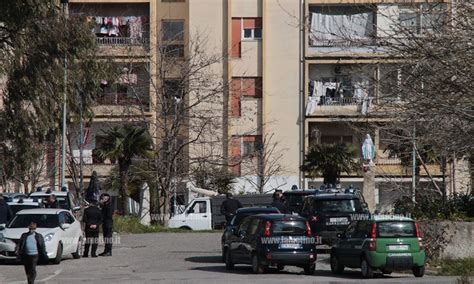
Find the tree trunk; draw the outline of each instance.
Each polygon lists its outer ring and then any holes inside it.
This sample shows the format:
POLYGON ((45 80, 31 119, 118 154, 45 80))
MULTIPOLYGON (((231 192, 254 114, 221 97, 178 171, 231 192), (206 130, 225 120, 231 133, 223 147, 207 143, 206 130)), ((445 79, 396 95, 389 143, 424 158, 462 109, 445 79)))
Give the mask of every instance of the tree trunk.
POLYGON ((122 205, 123 215, 129 215, 128 200, 129 195, 128 192, 128 182, 129 176, 128 178, 129 169, 129 165, 125 163, 119 163, 120 179, 120 194, 122 205))

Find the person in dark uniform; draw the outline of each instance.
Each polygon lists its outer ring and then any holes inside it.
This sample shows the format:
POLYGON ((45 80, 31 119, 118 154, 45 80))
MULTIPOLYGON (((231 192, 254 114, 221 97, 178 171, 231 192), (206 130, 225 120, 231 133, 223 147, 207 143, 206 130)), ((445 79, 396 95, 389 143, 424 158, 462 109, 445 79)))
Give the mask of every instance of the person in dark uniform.
POLYGON ((286 206, 282 201, 282 197, 283 195, 281 191, 275 191, 273 195, 273 201, 271 204, 271 206, 276 208, 283 214, 288 214, 289 212, 286 206))
POLYGON ((91 257, 97 257, 96 253, 98 245, 99 238, 99 228, 102 223, 102 214, 101 210, 97 206, 97 201, 91 201, 89 206, 84 211, 83 217, 83 221, 85 225, 85 230, 86 240, 84 248, 83 257, 88 257, 90 247, 92 243, 91 257))
POLYGON ((106 193, 103 193, 100 198, 102 215, 102 224, 103 234, 105 245, 104 252, 98 255, 103 256, 112 256, 112 245, 113 223, 113 210, 110 195, 106 193))
POLYGON ((238 209, 243 207, 239 200, 233 199, 232 195, 229 191, 229 193, 226 193, 226 198, 221 205, 221 214, 225 216, 228 225, 231 221, 237 210, 238 209))
POLYGON ((11 209, 5 200, 2 193, 0 193, 0 224, 7 224, 9 221, 14 215, 11 210, 11 209))
POLYGON ((34 283, 37 274, 36 269, 37 264, 39 260, 47 260, 48 258, 45 246, 44 238, 41 234, 36 232, 37 225, 33 221, 29 225, 29 231, 21 235, 19 242, 16 249, 16 254, 20 259, 24 266, 25 271, 27 278, 28 284, 34 283))
POLYGON ((51 194, 48 198, 46 205, 45 203, 45 208, 60 208, 59 205, 59 204, 55 195, 53 194, 51 194))

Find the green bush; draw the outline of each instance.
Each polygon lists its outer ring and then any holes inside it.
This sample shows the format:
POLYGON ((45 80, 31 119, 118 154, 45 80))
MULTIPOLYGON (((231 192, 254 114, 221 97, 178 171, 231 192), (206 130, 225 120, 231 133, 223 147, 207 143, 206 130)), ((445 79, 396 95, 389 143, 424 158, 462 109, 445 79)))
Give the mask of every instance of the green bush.
POLYGON ((431 219, 446 220, 474 220, 474 194, 456 194, 449 196, 444 200, 437 194, 419 193, 421 194, 417 194, 417 201, 415 207, 410 197, 403 197, 395 201, 395 212, 401 214, 410 215, 414 218, 419 219, 426 219, 433 220, 431 219))
POLYGON ((138 217, 128 216, 114 216, 114 231, 120 233, 129 233, 133 234, 150 233, 169 232, 167 233, 180 232, 180 233, 187 232, 215 232, 211 230, 194 231, 176 228, 166 228, 162 226, 156 225, 146 226, 140 223, 138 217))
POLYGON ((457 276, 474 276, 474 258, 465 258, 461 259, 445 259, 436 261, 430 264, 430 266, 435 267, 438 275, 457 276))

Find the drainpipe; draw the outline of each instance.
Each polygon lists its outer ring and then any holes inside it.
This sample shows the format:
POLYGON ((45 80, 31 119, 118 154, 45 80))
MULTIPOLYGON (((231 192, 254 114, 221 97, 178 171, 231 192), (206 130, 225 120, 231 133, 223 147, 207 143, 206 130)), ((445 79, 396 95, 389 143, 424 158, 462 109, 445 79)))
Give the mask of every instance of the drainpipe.
MULTIPOLYGON (((304 162, 305 140, 304 132, 305 128, 305 113, 304 108, 305 104, 304 83, 304 47, 305 49, 304 33, 305 24, 304 17, 304 0, 300 0, 300 7, 299 16, 300 20, 299 27, 300 25, 299 34, 299 69, 299 133, 299 166, 302 166, 304 162)), ((299 167, 299 188, 305 188, 305 181, 304 174, 299 167)))

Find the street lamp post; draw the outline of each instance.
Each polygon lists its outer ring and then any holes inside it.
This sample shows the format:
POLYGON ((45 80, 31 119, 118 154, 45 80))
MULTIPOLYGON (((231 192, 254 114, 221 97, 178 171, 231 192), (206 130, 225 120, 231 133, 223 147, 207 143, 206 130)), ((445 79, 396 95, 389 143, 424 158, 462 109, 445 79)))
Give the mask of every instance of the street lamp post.
MULTIPOLYGON (((67 110, 67 106, 66 102, 67 98, 67 75, 68 77, 67 68, 68 65, 67 60, 67 52, 65 52, 64 59, 64 78, 63 101, 63 105, 62 128, 62 132, 61 155, 61 190, 65 185, 65 156, 66 152, 65 148, 66 136, 66 128, 67 110)), ((68 0, 61 0, 61 4, 62 12, 67 22, 68 16, 68 0)))

